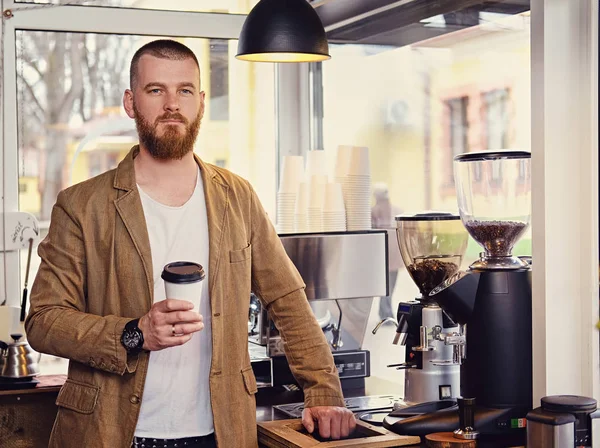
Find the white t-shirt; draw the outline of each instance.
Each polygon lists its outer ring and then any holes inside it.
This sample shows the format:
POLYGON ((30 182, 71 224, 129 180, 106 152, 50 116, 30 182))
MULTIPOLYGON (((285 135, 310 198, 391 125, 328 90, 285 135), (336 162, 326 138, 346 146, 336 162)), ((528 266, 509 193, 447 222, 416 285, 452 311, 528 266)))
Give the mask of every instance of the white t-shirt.
POLYGON ((212 350, 211 313, 208 284, 209 246, 207 215, 201 174, 198 169, 197 185, 191 198, 181 207, 169 207, 154 200, 138 186, 144 211, 149 237, 152 256, 155 303, 165 299, 164 282, 161 277, 164 265, 174 261, 192 261, 203 265, 205 277, 199 313, 203 315, 204 329, 194 334, 191 340, 181 346, 172 347, 150 353, 149 364, 135 436, 139 437, 169 439, 206 435, 214 431, 209 385, 209 378, 212 350))

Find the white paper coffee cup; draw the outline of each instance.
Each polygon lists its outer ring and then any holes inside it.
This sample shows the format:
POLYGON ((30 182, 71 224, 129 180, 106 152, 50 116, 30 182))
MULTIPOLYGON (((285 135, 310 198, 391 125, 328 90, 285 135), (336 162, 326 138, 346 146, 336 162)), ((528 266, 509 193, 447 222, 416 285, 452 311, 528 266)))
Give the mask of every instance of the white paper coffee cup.
POLYGON ((204 283, 205 273, 203 267, 197 263, 184 261, 170 262, 164 266, 161 277, 164 281, 165 286, 166 298, 171 299, 185 300, 194 304, 194 311, 200 312, 200 304, 204 283))

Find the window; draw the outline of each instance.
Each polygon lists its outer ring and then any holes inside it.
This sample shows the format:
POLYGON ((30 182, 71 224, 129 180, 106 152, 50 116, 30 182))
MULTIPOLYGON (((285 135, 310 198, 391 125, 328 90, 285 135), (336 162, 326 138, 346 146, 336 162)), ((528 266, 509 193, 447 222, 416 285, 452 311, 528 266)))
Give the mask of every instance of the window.
MULTIPOLYGON (((411 33, 399 28, 387 34, 377 34, 370 40, 384 43, 363 43, 370 39, 361 35, 360 43, 351 42, 351 32, 367 31, 367 27, 349 31, 339 28, 339 40, 345 39, 347 43, 330 44, 331 60, 321 64, 322 80, 314 86, 313 102, 322 101, 322 107, 316 108, 311 120, 320 122, 321 128, 313 122, 313 132, 322 132, 323 144, 329 165, 333 166, 338 145, 369 146, 372 183, 381 182, 388 186, 391 203, 406 213, 417 213, 429 210, 457 212, 458 208, 453 183, 452 157, 457 154, 495 149, 529 149, 530 133, 530 18, 528 13, 512 15, 479 13, 466 15, 465 21, 457 22, 458 16, 436 17, 422 21, 423 34, 436 35, 426 40, 415 39, 411 33), (461 31, 444 33, 446 24, 451 30, 459 27, 461 31)), ((397 279, 403 286, 395 288, 397 301, 401 290, 405 299, 413 286, 411 279, 401 273, 397 279)), ((481 248, 471 240, 463 262, 466 267, 477 258, 481 248)), ((525 235, 514 250, 517 255, 531 253, 530 235, 525 235)), ((497 168, 489 173, 479 173, 477 177, 492 176, 500 181, 502 175, 497 168)), ((313 70, 312 76, 321 75, 313 70)))
POLYGON ((229 43, 227 40, 215 39, 209 39, 210 85, 209 101, 208 108, 211 120, 220 121, 225 121, 229 119, 229 72, 228 67, 229 43))
POLYGON ((467 117, 468 97, 460 97, 462 98, 451 99, 446 101, 446 106, 448 110, 449 124, 449 146, 450 151, 448 175, 449 183, 453 188, 454 184, 453 161, 455 156, 468 151, 468 124, 467 117))
POLYGON ((506 88, 491 91, 483 94, 483 103, 485 110, 486 149, 505 149, 509 147, 509 116, 508 112, 509 94, 509 90, 506 88))
MULTIPOLYGON (((19 163, 20 165, 20 175, 23 177, 37 177, 39 174, 39 160, 40 154, 36 147, 36 141, 31 141, 29 142, 24 142, 24 146, 21 152, 21 155, 19 163)), ((38 119, 35 116, 31 119, 38 119)))
MULTIPOLYGON (((418 2, 395 2, 396 6, 380 16, 375 15, 350 24, 345 20, 341 26, 330 25, 328 36, 338 38, 329 48, 333 59, 319 64, 321 71, 312 70, 313 88, 312 142, 321 142, 330 168, 334 166, 338 145, 368 146, 373 194, 385 185, 390 202, 385 204, 392 217, 398 213, 412 214, 433 211, 459 213, 453 179, 453 155, 466 152, 477 152, 501 146, 512 149, 528 149, 530 134, 530 23, 528 14, 476 12, 480 4, 459 13, 442 14, 415 22, 418 2), (506 121, 509 116, 508 87, 516 114, 510 132, 506 121), (488 127, 492 127, 487 143, 488 127)), ((400 301, 411 300, 419 290, 402 265, 396 238, 392 233, 389 248, 389 270, 397 272, 396 284, 389 284, 393 311, 400 301)), ((471 238, 461 265, 465 269, 478 258, 482 248, 471 238)), ((531 254, 531 233, 523 236, 514 249, 515 256, 531 254)), ((491 172, 475 173, 475 188, 486 188, 491 172)), ((373 376, 394 382, 395 378, 372 367, 373 376)), ((494 2, 493 8, 499 11, 508 6, 505 2, 494 2)), ((370 205, 381 204, 373 195, 370 205)), ((377 302, 372 313, 376 314, 377 302)))
POLYGON ((28 190, 27 185, 27 184, 22 182, 20 183, 19 184, 19 193, 22 194, 26 194, 28 190))
MULTIPOLYGON (((129 62, 136 49, 154 38, 128 35, 31 31, 16 31, 17 61, 18 118, 22 129, 19 136, 19 150, 24 152, 22 171, 40 172, 32 185, 39 196, 40 209, 34 212, 43 221, 48 220, 58 193, 63 188, 97 175, 115 167, 138 140, 134 122, 125 115, 121 105, 123 91, 129 87, 129 62), (29 157, 26 164, 24 159, 27 153, 40 153, 40 158, 29 157), (48 60, 57 61, 52 65, 44 64, 48 60), (75 47, 81 51, 72 52, 75 47)), ((258 135, 254 136, 254 132, 232 134, 232 129, 250 129, 244 124, 251 116, 239 115, 230 121, 228 109, 229 40, 185 39, 182 41, 195 51, 200 62, 202 75, 210 80, 209 116, 203 120, 197 143, 197 151, 205 161, 229 166, 235 171, 243 165, 240 151, 231 151, 231 145, 247 148, 248 152, 268 152, 267 158, 275 161, 274 130, 274 97, 263 97, 260 102, 252 100, 250 104, 261 117, 271 117, 272 126, 260 127, 258 135)), ((275 176, 254 175, 245 168, 242 172, 256 187, 258 191, 274 193, 275 176)), ((255 69, 264 75, 256 77, 259 83, 274 85, 273 67, 261 66, 255 69)), ((253 83, 242 74, 235 80, 250 97, 253 83)), ((235 60, 234 64, 249 64, 235 60)), ((260 171, 261 166, 249 167, 260 171)))
MULTIPOLYGON (((485 112, 485 117, 484 121, 485 127, 485 148, 489 150, 496 150, 509 148, 509 100, 509 91, 506 87, 502 89, 498 89, 483 93, 483 105, 485 112)), ((490 174, 492 179, 497 182, 501 182, 502 177, 501 166, 499 163, 493 163, 491 167, 492 171, 490 174)))

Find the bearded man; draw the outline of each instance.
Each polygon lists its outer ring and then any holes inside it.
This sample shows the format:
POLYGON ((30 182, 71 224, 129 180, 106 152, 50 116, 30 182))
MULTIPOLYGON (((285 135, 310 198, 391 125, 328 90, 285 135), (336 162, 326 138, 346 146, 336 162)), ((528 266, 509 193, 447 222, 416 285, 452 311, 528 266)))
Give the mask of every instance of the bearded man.
POLYGON ((49 233, 38 249, 42 262, 32 289, 30 312, 26 321, 28 340, 35 350, 70 359, 68 378, 57 399, 58 411, 50 442, 50 447, 202 447, 241 448, 257 446, 255 396, 257 389, 248 354, 247 317, 251 291, 257 295, 273 317, 284 340, 291 369, 305 393, 304 424, 311 433, 317 424, 321 437, 346 437, 356 424, 352 413, 346 409, 330 349, 305 297, 303 281, 286 254, 275 231, 249 182, 225 170, 204 162, 192 152, 204 111, 205 95, 200 88, 200 68, 192 50, 172 40, 158 40, 142 46, 133 57, 130 69, 130 88, 124 92, 124 111, 135 120, 140 140, 117 168, 61 192, 53 209, 49 233), (161 273, 165 264, 181 260, 203 265, 207 287, 203 288, 199 314, 190 302, 166 295, 161 273))

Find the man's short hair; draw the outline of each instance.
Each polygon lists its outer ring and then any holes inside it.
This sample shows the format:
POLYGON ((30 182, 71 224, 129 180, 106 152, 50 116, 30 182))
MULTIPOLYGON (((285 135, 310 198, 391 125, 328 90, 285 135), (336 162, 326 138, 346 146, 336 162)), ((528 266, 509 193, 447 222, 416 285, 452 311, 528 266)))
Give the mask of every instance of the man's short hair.
POLYGON ((178 60, 193 59, 200 71, 200 67, 197 59, 193 51, 185 45, 173 40, 166 39, 162 39, 147 43, 137 50, 132 59, 130 66, 130 89, 133 89, 136 82, 137 82, 139 61, 142 56, 147 54, 158 58, 172 60, 178 60))

